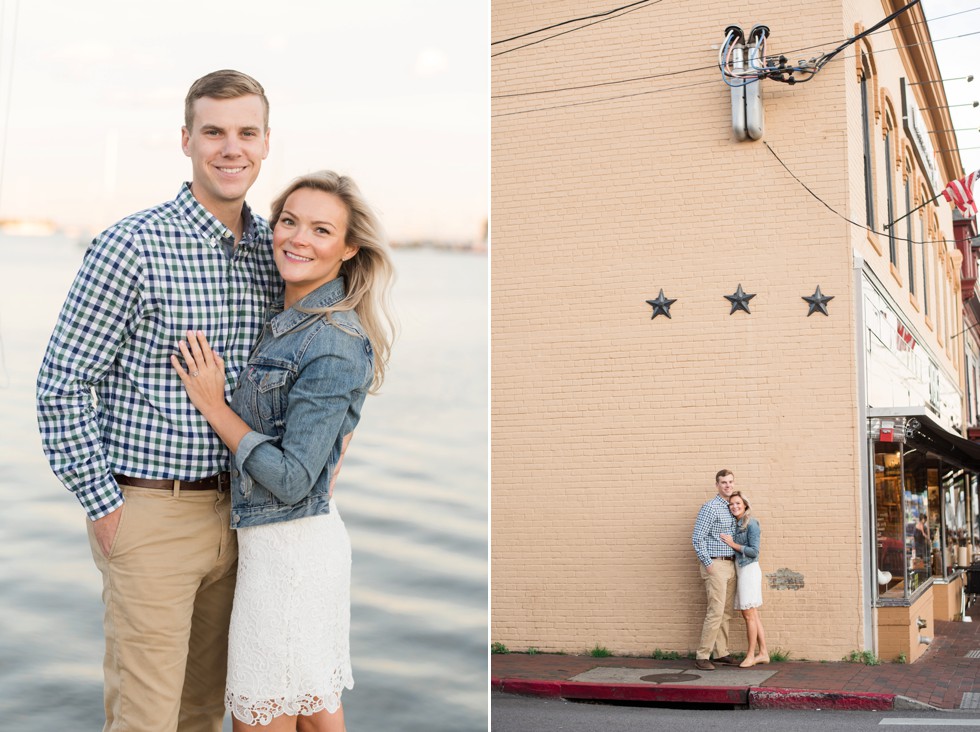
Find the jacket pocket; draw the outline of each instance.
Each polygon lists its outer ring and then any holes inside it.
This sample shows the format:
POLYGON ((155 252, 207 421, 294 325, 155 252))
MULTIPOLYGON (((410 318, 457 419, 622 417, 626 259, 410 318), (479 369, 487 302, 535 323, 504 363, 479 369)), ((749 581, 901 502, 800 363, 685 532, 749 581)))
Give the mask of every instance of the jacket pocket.
POLYGON ((246 377, 251 383, 255 400, 255 411, 263 422, 277 429, 277 433, 280 434, 288 400, 288 385, 291 379, 292 371, 279 365, 274 365, 259 363, 249 364, 246 377))

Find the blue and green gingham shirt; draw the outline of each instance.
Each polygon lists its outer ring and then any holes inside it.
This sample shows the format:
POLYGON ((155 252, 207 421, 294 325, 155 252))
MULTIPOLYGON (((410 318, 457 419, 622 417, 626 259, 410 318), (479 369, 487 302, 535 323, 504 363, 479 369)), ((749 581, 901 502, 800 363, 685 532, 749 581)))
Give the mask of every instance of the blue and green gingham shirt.
POLYGON ((232 234, 194 198, 186 182, 174 200, 133 215, 100 234, 89 248, 63 306, 40 369, 37 388, 38 419, 43 446, 56 476, 75 494, 93 521, 113 511, 124 502, 113 473, 148 479, 198 480, 229 468, 228 450, 193 406, 169 360, 187 330, 202 330, 226 362, 228 395, 233 390, 263 324, 267 309, 281 292, 281 282, 272 257, 271 235, 267 223, 244 207, 245 233, 229 258, 221 244, 232 234))
POLYGON ((705 566, 712 564, 712 557, 726 557, 734 555, 734 550, 719 538, 721 533, 734 534, 736 527, 736 521, 730 512, 728 502, 718 494, 713 499, 703 504, 697 516, 694 529, 692 533, 692 543, 699 560, 705 566))

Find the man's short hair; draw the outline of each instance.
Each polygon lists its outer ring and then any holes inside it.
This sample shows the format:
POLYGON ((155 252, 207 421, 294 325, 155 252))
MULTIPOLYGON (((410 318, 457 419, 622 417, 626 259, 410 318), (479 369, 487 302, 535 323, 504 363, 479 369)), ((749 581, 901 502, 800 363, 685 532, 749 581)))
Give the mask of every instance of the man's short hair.
POLYGON ((189 132, 192 128, 194 113, 194 104, 196 100, 205 97, 217 99, 231 99, 249 95, 258 95, 262 101, 264 109, 264 127, 268 130, 269 112, 269 103, 261 84, 253 78, 241 72, 226 69, 212 72, 199 79, 192 84, 185 99, 185 125, 189 132))
POLYGON ((722 469, 717 472, 716 477, 716 483, 722 478, 726 476, 730 475, 734 477, 733 471, 726 469, 722 469))

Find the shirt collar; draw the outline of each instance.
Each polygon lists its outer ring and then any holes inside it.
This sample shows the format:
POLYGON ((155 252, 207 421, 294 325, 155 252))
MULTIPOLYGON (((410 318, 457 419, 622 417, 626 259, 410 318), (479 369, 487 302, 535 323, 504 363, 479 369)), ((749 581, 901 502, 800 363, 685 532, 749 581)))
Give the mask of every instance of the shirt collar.
POLYGON ((730 513, 729 508, 729 503, 723 498, 719 495, 716 495, 715 500, 719 503, 719 507, 723 507, 725 511, 729 513, 729 517, 733 518, 730 513))
MULTIPOLYGON (((232 232, 199 202, 193 195, 190 182, 185 182, 178 193, 175 201, 180 212, 191 221, 205 239, 214 247, 220 244, 221 239, 233 236, 232 232)), ((242 212, 243 226, 243 236, 239 246, 251 244, 257 240, 257 233, 258 223, 247 204, 243 204, 242 212)))
POLYGON ((338 277, 324 284, 304 297, 295 305, 287 310, 283 311, 283 305, 281 301, 272 309, 279 312, 270 319, 270 327, 273 335, 277 337, 312 319, 321 317, 321 313, 312 313, 302 312, 296 308, 319 309, 330 307, 343 300, 346 295, 345 281, 343 277, 338 277))

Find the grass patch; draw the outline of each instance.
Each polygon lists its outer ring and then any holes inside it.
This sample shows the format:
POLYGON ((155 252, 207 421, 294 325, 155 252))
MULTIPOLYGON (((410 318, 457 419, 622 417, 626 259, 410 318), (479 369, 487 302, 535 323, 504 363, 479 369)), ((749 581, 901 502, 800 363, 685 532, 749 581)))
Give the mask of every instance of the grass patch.
POLYGON ((660 660, 678 660, 684 658, 679 652, 673 651, 665 651, 658 648, 652 653, 652 658, 660 660))
POLYGON ((491 645, 491 654, 506 654, 510 653, 509 649, 502 643, 498 642, 493 642, 491 645))
POLYGON ((596 657, 610 657, 614 655, 611 651, 604 647, 600 647, 597 643, 595 647, 588 651, 589 655, 596 657))
POLYGON ((530 655, 535 655, 540 653, 539 649, 535 647, 529 647, 527 650, 527 654, 530 655))
POLYGON ((770 652, 770 658, 772 662, 784 662, 790 660, 791 652, 790 651, 777 648, 770 652))
POLYGON ((852 663, 859 663, 870 666, 875 666, 880 665, 880 661, 876 655, 871 651, 852 651, 841 660, 852 663))
POLYGON ((902 664, 908 664, 907 656, 904 652, 898 653, 895 663, 902 664))

